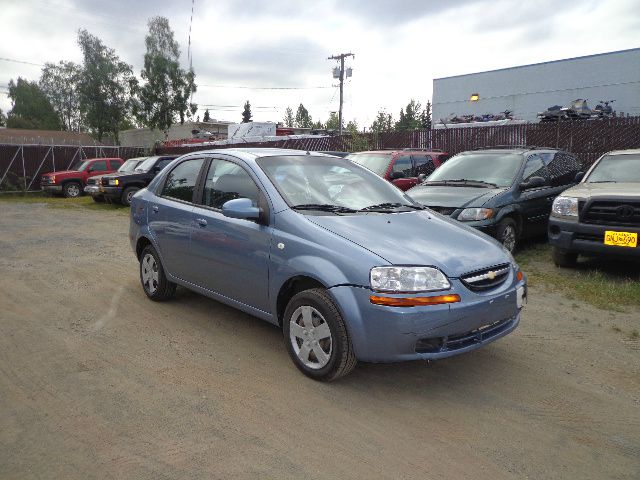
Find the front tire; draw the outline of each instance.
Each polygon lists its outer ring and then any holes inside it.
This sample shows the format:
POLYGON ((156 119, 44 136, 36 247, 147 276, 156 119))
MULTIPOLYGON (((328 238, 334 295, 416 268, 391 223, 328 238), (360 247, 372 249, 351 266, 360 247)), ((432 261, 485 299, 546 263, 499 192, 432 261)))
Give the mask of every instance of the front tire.
POLYGON ((286 308, 283 320, 283 333, 288 352, 297 368, 303 373, 314 380, 331 381, 344 376, 351 372, 356 365, 357 360, 344 321, 337 307, 325 290, 321 289, 311 289, 296 294, 290 301, 286 308))
POLYGON ((132 197, 139 189, 138 187, 127 187, 123 192, 120 201, 122 204, 128 207, 130 206, 132 197))
POLYGON ((578 255, 577 253, 564 250, 560 249, 557 247, 553 247, 553 251, 552 254, 554 263, 557 267, 566 268, 572 268, 576 266, 577 262, 578 255))
POLYGON ((511 217, 506 217, 500 221, 497 227, 496 232, 496 238, 508 251, 512 253, 516 248, 518 236, 518 232, 516 223, 511 217))
POLYGON ((167 278, 161 263, 159 256, 153 246, 147 245, 143 250, 140 256, 140 277, 143 289, 146 295, 153 301, 164 301, 170 299, 175 294, 176 284, 169 281, 167 278))
POLYGON ((63 187, 63 194, 65 198, 76 198, 80 196, 82 192, 81 185, 77 182, 67 182, 63 187))

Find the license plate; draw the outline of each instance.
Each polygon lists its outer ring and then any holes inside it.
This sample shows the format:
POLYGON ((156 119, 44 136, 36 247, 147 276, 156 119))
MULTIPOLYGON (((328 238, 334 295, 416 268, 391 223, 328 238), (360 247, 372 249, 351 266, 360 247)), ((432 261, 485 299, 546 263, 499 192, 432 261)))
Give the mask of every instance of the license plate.
POLYGON ((99 189, 100 192, 104 192, 104 187, 100 186, 99 189))
POLYGON ((526 293, 525 295, 526 290, 524 286, 522 286, 517 289, 516 296, 517 304, 517 308, 521 309, 522 308, 526 305, 527 301, 526 293))
POLYGON ((610 231, 605 231, 604 244, 608 245, 634 248, 637 247, 638 235, 637 233, 626 232, 610 231))

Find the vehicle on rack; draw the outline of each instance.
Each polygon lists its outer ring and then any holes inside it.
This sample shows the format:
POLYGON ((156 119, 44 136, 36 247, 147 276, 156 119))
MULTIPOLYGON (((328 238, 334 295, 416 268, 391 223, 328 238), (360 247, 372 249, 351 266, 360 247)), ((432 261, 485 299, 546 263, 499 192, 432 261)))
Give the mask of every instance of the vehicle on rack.
POLYGON ((566 191, 554 201, 548 229, 549 241, 553 248, 554 263, 561 267, 574 267, 579 255, 604 255, 640 259, 640 248, 637 243, 640 232, 640 149, 609 152, 598 159, 588 171, 580 183, 566 191))
POLYGON ((75 198, 81 195, 89 177, 111 173, 117 170, 125 161, 120 158, 94 158, 80 161, 73 166, 70 170, 50 172, 41 176, 41 188, 45 193, 56 194, 61 194, 68 198, 75 198))
POLYGON ((371 170, 404 191, 418 184, 420 175, 429 175, 450 157, 447 153, 436 150, 408 149, 367 151, 349 154, 346 158, 371 170))
POLYGON ((116 173, 108 175, 103 175, 100 180, 99 193, 103 195, 106 201, 122 204, 126 206, 130 206, 131 197, 139 190, 146 187, 159 172, 176 158, 175 154, 170 156, 154 156, 148 157, 136 167, 133 171, 124 173, 116 173))
MULTIPOLYGON (((102 174, 88 178, 84 189, 84 193, 92 196, 92 199, 97 202, 105 202, 104 195, 99 191, 102 174)), ((126 160, 115 173, 122 174, 131 172, 143 161, 149 157, 137 157, 126 160)))
POLYGON ((438 169, 423 183, 407 192, 414 200, 437 212, 462 222, 494 237, 509 251, 514 251, 519 240, 525 237, 545 234, 552 203, 555 197, 578 181, 581 168, 579 161, 567 152, 550 148, 504 146, 464 152, 454 156, 438 169))
POLYGON ((288 149, 229 149, 194 152, 178 158, 132 199, 129 237, 139 263, 141 284, 148 298, 158 301, 172 297, 178 284, 265 320, 282 329, 286 347, 295 365, 305 374, 317 380, 331 380, 347 374, 360 361, 376 362, 439 359, 471 351, 510 333, 517 327, 526 297, 526 278, 508 251, 483 234, 429 211, 369 170, 344 159, 288 149))

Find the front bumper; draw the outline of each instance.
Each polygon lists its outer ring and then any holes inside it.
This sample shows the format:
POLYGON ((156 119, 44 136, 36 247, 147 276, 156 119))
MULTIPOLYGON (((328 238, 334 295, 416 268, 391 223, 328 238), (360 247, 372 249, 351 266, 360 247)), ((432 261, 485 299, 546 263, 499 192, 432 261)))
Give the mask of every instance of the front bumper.
POLYGON ((84 193, 94 196, 98 195, 102 195, 99 190, 99 186, 97 185, 86 185, 84 189, 84 193))
POLYGON ((415 360, 432 360, 445 358, 474 350, 512 332, 519 325, 521 308, 517 306, 517 290, 521 289, 526 298, 526 279, 517 282, 513 271, 505 283, 490 293, 476 293, 469 290, 457 280, 451 280, 453 288, 445 293, 458 293, 462 301, 453 304, 413 307, 391 307, 375 305, 370 302, 371 289, 365 288, 341 286, 329 289, 342 312, 358 359, 370 362, 393 362, 415 360))
POLYGON ((103 195, 107 198, 114 199, 118 199, 121 197, 122 193, 122 187, 110 186, 102 186, 102 184, 99 188, 99 193, 103 195))
POLYGON ((62 193, 62 187, 61 185, 57 185, 43 184, 41 187, 42 191, 46 192, 57 193, 62 193))
POLYGON ((586 254, 608 254, 606 255, 640 258, 640 247, 628 247, 612 246, 604 244, 604 239, 605 231, 621 231, 635 233, 640 237, 640 228, 629 226, 623 226, 587 224, 578 222, 562 220, 554 217, 550 217, 548 231, 549 242, 552 246, 567 251, 586 254))

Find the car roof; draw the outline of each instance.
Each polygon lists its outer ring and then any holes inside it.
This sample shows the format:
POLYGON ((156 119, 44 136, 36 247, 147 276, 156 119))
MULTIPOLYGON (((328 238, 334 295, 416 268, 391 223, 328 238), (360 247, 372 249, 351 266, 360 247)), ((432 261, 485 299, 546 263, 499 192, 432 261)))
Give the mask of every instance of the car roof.
POLYGON ((444 152, 436 150, 412 149, 407 149, 400 148, 396 149, 380 150, 365 151, 357 152, 353 152, 353 154, 376 154, 393 155, 399 153, 403 153, 407 154, 411 153, 414 154, 418 153, 439 155, 444 153, 444 152))
POLYGON ((616 150, 605 153, 608 155, 623 155, 636 154, 640 154, 640 149, 628 149, 624 150, 616 150))
POLYGON ((202 154, 225 154, 233 156, 246 161, 253 161, 258 158, 268 156, 293 156, 308 155, 312 153, 317 156, 331 156, 313 151, 276 148, 229 148, 227 149, 219 149, 201 150, 193 153, 202 154))
POLYGON ((514 148, 485 148, 460 152, 460 154, 481 154, 490 153, 494 154, 501 153, 524 154, 545 153, 554 152, 559 152, 562 150, 550 148, 537 148, 533 149, 529 148, 516 147, 514 148))

